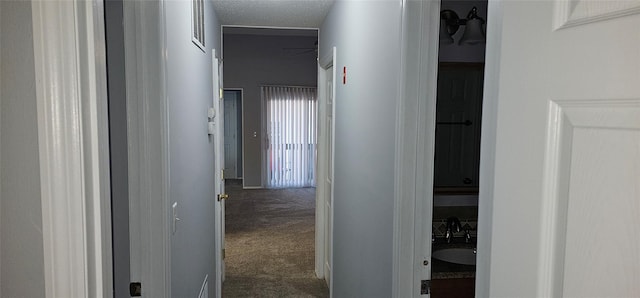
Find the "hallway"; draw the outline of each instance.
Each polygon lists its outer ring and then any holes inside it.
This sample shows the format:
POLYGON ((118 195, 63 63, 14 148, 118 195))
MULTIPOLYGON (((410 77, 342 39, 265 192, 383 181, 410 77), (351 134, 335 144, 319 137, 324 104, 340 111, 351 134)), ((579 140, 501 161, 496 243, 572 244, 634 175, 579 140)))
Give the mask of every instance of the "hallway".
POLYGON ((315 188, 242 190, 241 180, 228 180, 225 186, 230 199, 226 201, 226 233, 225 238, 226 258, 225 281, 223 285, 223 297, 329 297, 329 292, 324 281, 316 278, 314 273, 315 209, 315 188))

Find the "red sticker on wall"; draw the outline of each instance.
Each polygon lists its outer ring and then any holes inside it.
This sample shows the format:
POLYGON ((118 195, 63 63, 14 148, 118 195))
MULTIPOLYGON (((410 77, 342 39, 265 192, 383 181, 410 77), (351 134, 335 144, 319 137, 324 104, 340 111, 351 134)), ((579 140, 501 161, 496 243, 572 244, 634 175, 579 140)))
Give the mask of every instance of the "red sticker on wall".
POLYGON ((346 71, 346 67, 347 66, 343 67, 343 84, 346 84, 346 79, 347 75, 346 71))

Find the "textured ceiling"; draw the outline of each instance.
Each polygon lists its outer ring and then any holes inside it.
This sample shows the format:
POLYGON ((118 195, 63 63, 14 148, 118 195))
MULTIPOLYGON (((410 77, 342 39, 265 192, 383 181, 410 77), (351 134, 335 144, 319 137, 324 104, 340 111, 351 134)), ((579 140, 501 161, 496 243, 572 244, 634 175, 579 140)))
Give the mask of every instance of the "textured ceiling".
POLYGON ((333 4, 334 0, 212 0, 217 15, 222 25, 248 26, 265 27, 285 27, 308 28, 319 28, 327 13, 333 4))

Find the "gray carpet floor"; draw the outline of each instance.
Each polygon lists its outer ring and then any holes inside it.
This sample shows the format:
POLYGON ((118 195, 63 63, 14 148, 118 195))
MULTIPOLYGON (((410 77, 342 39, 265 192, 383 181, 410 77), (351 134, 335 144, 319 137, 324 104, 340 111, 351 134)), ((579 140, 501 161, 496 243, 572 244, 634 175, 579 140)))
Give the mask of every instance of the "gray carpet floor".
POLYGON ((225 262, 226 268, 223 286, 223 297, 329 297, 329 292, 324 280, 317 279, 314 272, 315 216, 315 188, 265 190, 243 190, 238 181, 231 180, 227 183, 226 190, 230 197, 226 202, 226 226, 225 245, 226 253, 225 262))

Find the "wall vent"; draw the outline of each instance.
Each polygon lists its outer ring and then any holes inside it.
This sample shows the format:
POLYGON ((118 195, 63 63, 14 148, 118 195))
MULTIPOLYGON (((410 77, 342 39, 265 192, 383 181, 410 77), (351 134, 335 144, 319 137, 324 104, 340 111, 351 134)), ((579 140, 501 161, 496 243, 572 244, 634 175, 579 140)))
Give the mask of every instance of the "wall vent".
POLYGON ((192 39, 193 43, 197 46, 204 52, 205 51, 205 24, 204 15, 205 17, 204 8, 204 0, 192 0, 192 39))

